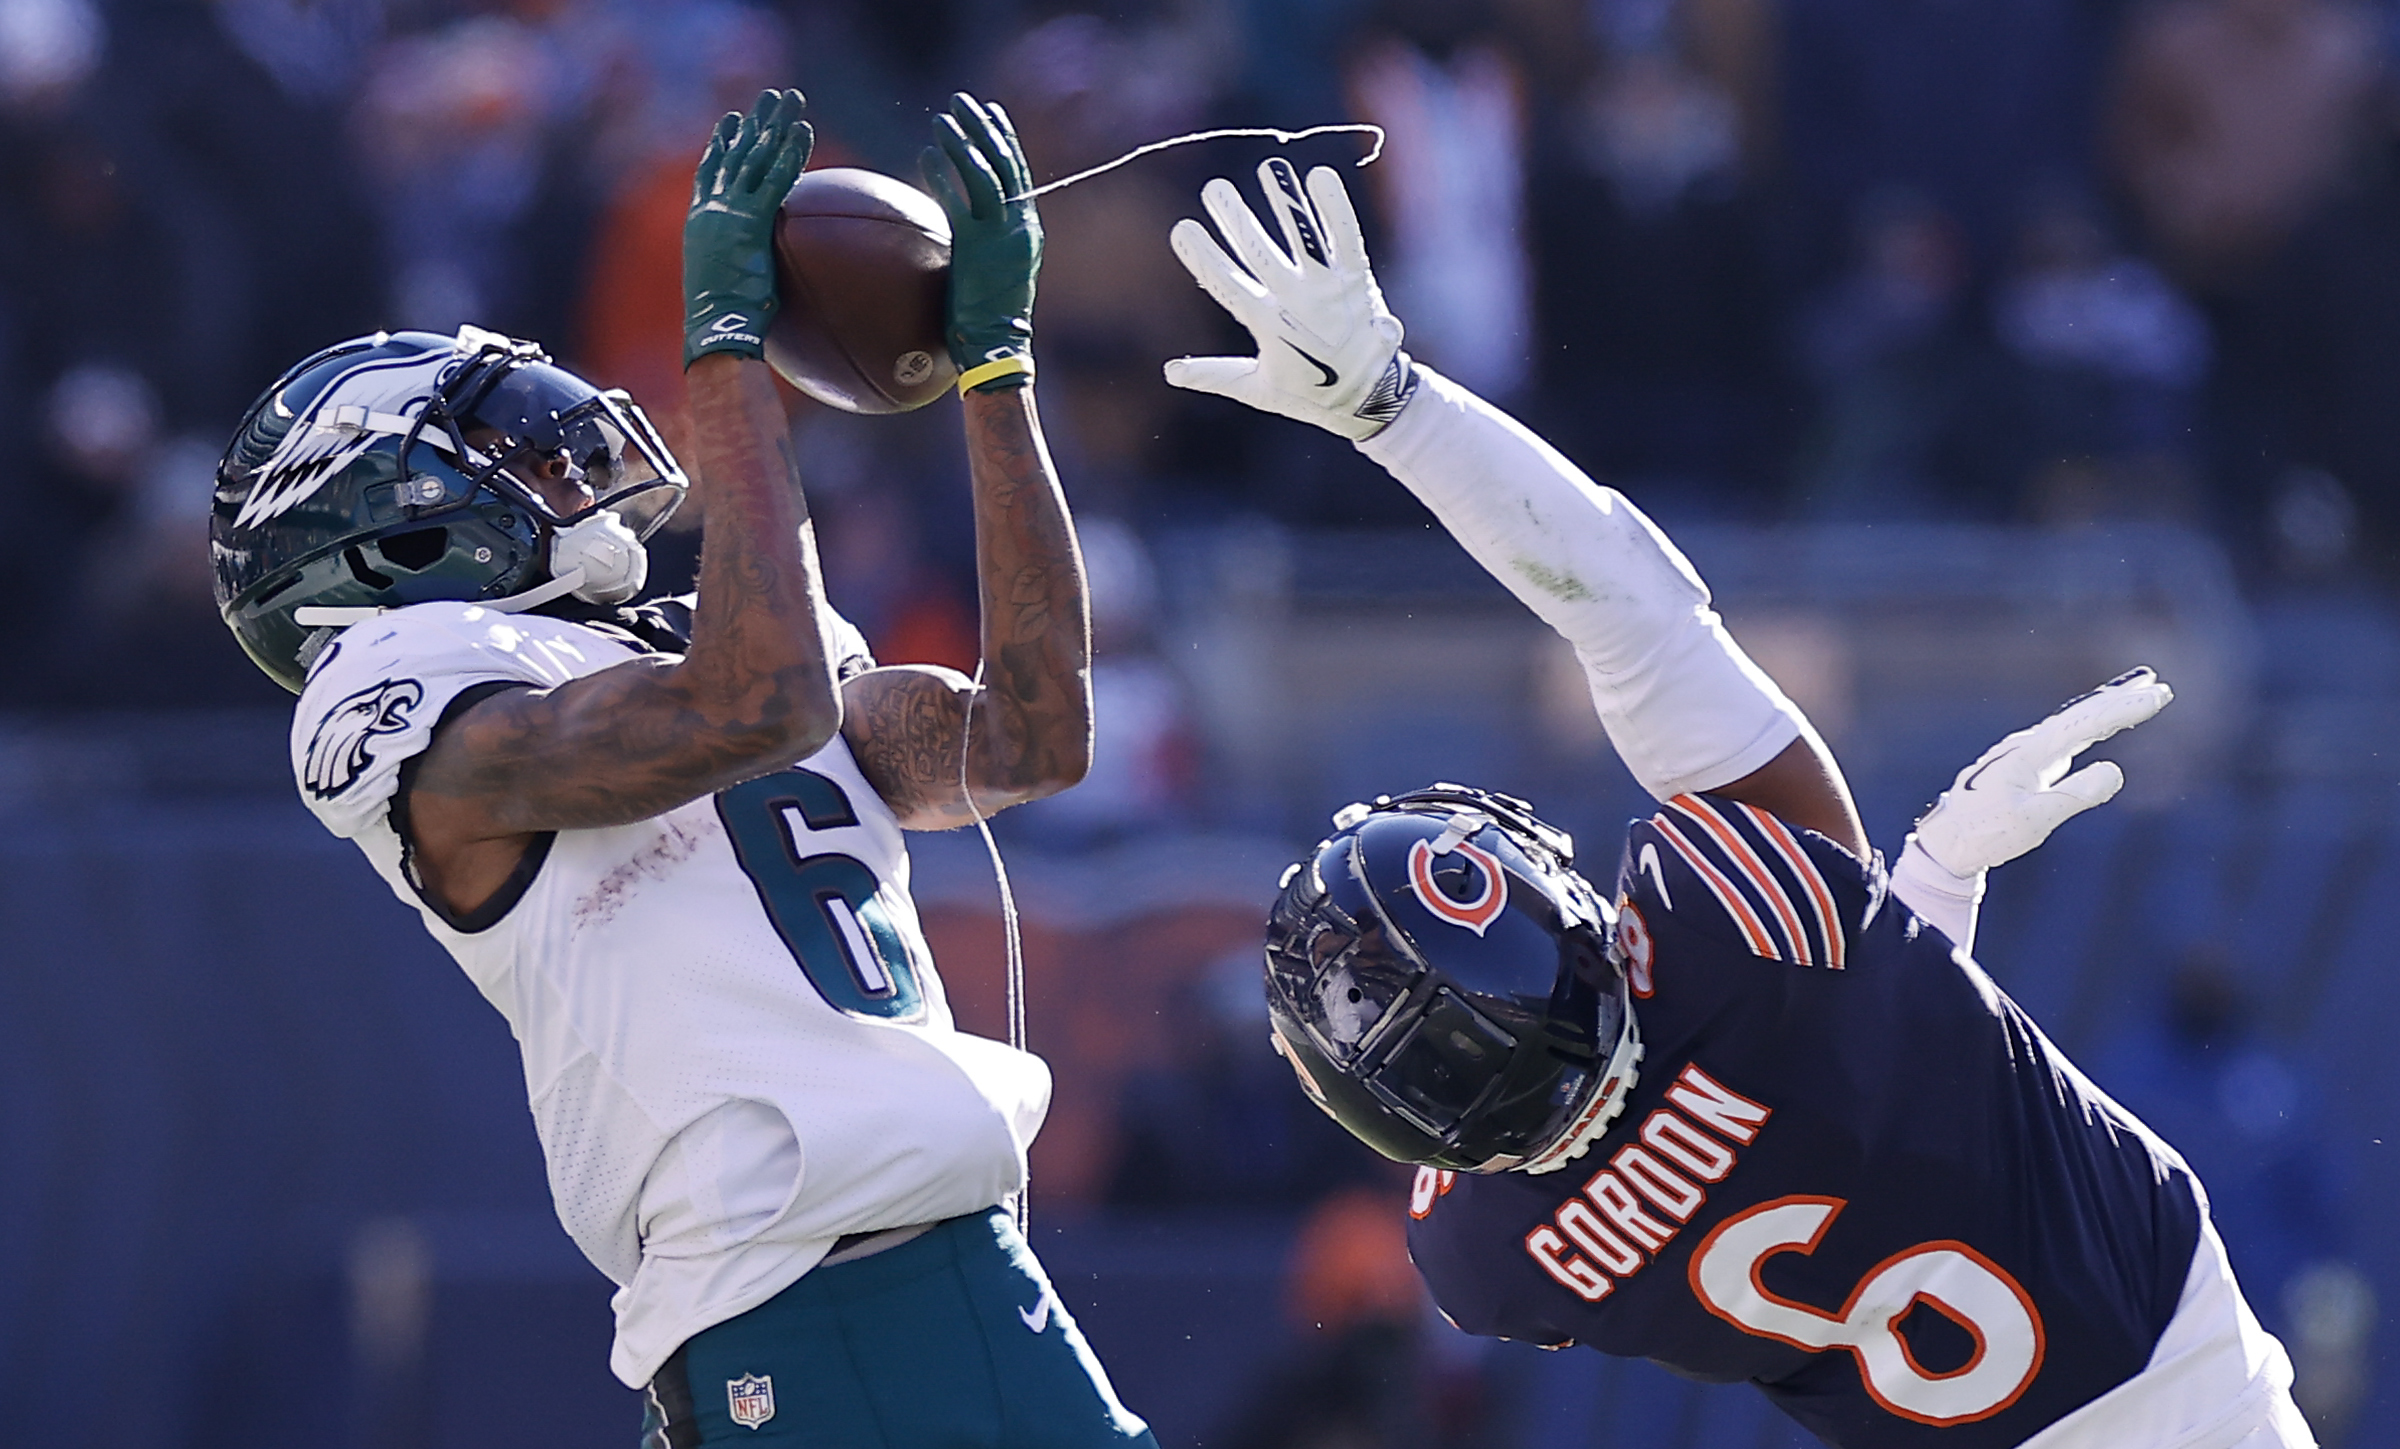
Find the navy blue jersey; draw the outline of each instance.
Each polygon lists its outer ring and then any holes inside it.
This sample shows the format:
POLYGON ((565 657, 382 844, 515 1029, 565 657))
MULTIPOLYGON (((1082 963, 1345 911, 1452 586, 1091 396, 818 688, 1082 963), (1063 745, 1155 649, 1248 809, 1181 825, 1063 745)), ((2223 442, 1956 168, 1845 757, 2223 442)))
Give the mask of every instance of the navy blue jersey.
POLYGON ((1979 1449, 2015 1445, 2140 1371, 2176 1308, 2201 1227, 2198 1191, 2178 1158, 2081 1075, 1983 971, 1886 894, 1882 867, 1735 801, 1686 795, 1631 829, 1619 886, 1636 1017, 1647 1054, 1623 1116, 1586 1154, 1550 1175, 1420 1173, 1411 1205, 1411 1252, 1445 1314, 1469 1332, 1651 1358, 1690 1378, 1755 1382, 1780 1408, 1840 1449, 1979 1449))

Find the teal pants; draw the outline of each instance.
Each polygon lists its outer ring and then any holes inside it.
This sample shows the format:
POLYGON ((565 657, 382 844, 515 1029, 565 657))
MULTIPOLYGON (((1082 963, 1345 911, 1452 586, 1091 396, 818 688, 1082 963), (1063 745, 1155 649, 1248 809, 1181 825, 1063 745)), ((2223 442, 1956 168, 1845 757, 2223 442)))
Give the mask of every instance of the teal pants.
POLYGON ((642 1449, 809 1446, 813 1449, 1157 1449, 1145 1424, 1121 1405, 1099 1364, 1005 1209, 947 1220, 899 1247, 813 1272, 761 1306, 700 1332, 680 1347, 649 1386, 642 1449))

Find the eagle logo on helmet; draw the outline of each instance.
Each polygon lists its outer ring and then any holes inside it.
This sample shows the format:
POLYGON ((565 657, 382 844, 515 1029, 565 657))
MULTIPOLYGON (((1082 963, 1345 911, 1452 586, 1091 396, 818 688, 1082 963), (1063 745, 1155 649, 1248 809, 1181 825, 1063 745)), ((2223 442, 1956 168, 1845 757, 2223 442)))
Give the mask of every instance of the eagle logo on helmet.
MULTIPOLYGON (((413 357, 379 358, 359 364, 330 383, 307 413, 295 423, 258 470, 258 483, 244 500, 231 526, 237 530, 259 526, 304 503, 383 436, 407 433, 418 415, 438 391, 443 375, 457 363, 458 353, 436 351, 413 357)), ((446 451, 452 447, 448 436, 430 429, 424 440, 446 451)))
POLYGON ((1464 841, 1458 841, 1445 853, 1464 860, 1482 880, 1477 893, 1463 900, 1444 891, 1435 880, 1436 853, 1431 842, 1422 839, 1411 844, 1408 860, 1409 881, 1423 905, 1440 920, 1474 931, 1480 938, 1507 906, 1507 880, 1499 860, 1490 853, 1464 841))

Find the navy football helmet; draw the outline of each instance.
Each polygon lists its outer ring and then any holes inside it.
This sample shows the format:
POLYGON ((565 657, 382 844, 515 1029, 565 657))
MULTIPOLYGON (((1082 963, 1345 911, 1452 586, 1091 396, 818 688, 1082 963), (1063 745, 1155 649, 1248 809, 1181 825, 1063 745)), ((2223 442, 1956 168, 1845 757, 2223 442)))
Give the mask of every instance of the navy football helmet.
POLYGON ((1439 785, 1346 808, 1334 816, 1335 833, 1286 873, 1267 928, 1266 985, 1274 1042, 1317 1105, 1367 1144, 1394 1160, 1472 1172, 1556 1170, 1597 1140, 1624 1106, 1641 1055, 1612 905, 1572 869, 1572 838, 1536 818, 1523 800, 1455 785, 1439 785))
POLYGON ((677 508, 687 479, 644 415, 623 391, 605 391, 553 364, 536 345, 468 327, 455 338, 420 332, 379 333, 321 350, 286 372, 249 408, 217 470, 210 546, 219 611, 256 664, 297 693, 309 663, 341 626, 385 609, 438 600, 484 601, 505 609, 527 608, 574 591, 610 603, 627 596, 644 572, 639 546, 677 508), (593 503, 563 517, 515 471, 533 463, 556 465, 591 489, 593 503), (595 594, 564 564, 553 578, 553 546, 563 532, 577 539, 580 558, 613 552, 615 595, 595 594))

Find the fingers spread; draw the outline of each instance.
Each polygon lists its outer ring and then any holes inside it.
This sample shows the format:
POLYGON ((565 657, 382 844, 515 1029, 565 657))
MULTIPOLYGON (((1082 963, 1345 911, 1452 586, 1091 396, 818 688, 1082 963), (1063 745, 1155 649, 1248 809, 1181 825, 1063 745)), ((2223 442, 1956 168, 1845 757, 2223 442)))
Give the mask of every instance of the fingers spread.
POLYGON ((1308 191, 1324 230, 1332 260, 1335 265, 1363 270, 1367 269, 1367 253, 1359 221, 1339 174, 1332 167, 1313 168, 1307 179, 1308 191))
POLYGON ((1171 249, 1201 287, 1239 321, 1255 330, 1252 322, 1273 306, 1271 298, 1261 284, 1231 260, 1201 223, 1188 218, 1179 221, 1170 232, 1171 249))
POLYGON ((1202 202, 1226 244, 1256 278, 1270 286, 1277 277, 1296 277, 1299 271, 1289 256, 1270 238, 1233 183, 1220 177, 1207 183, 1202 192, 1202 202))
POLYGON ((1279 221, 1284 239, 1284 252, 1297 264, 1330 265, 1321 225, 1301 187, 1298 176, 1287 160, 1275 156, 1262 163, 1258 172, 1263 194, 1271 211, 1279 221))

